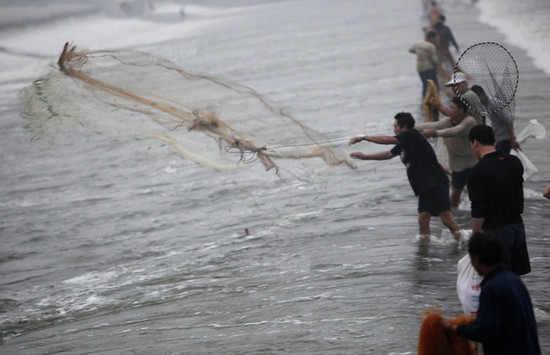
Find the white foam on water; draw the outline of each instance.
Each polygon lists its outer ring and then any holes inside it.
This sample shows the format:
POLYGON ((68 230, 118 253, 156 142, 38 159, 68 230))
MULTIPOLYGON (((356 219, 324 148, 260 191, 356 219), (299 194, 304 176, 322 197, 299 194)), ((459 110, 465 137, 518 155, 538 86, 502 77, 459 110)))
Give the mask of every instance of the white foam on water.
POLYGON ((520 2, 513 0, 485 0, 477 3, 477 5, 481 11, 480 21, 496 27, 499 31, 505 35, 510 43, 526 50, 528 55, 533 59, 535 65, 550 76, 550 38, 548 35, 550 32, 550 23, 548 19, 550 16, 550 6, 541 0, 527 0, 520 2))

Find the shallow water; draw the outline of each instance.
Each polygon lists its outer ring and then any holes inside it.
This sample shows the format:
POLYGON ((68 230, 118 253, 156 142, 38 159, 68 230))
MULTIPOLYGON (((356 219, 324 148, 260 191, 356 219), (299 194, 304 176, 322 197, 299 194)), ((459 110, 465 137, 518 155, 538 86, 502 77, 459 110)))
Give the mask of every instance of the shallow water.
MULTIPOLYGON (((137 142, 128 145, 73 125, 62 125, 51 146, 46 140, 31 141, 32 133, 26 129, 17 92, 43 72, 46 61, 0 53, 8 69, 0 75, 1 156, 0 235, 4 246, 0 252, 0 324, 2 353, 43 354, 51 353, 106 354, 135 353, 322 353, 415 354, 422 310, 438 304, 449 317, 462 310, 455 291, 456 263, 465 253, 464 246, 456 245, 437 220, 432 223, 434 239, 428 246, 417 242, 416 204, 400 161, 360 162, 358 169, 325 166, 320 159, 283 161, 280 177, 255 162, 235 171, 222 172, 204 168, 169 153, 151 153, 137 142)), ((135 47, 162 55, 189 70, 207 73, 252 87, 303 122, 334 140, 369 132, 390 134, 393 114, 410 109, 417 117, 419 82, 408 47, 421 37, 421 3, 305 0, 230 7, 189 5, 185 22, 161 23, 136 19, 113 19, 97 15, 14 31, 5 30, 0 44, 3 48, 24 49, 55 59, 71 30, 76 45, 93 48, 135 47), (119 32, 107 31, 116 24, 119 32)), ((523 278, 536 306, 542 352, 549 353, 549 202, 539 195, 549 176, 548 139, 526 142, 524 150, 541 172, 526 183, 525 218, 533 272, 523 278)), ((512 47, 520 66, 521 79, 516 112, 518 131, 533 117, 544 123, 549 104, 542 94, 550 85, 550 79, 534 67, 520 48, 512 47)), ((470 45, 468 22, 478 9, 449 2, 445 6, 452 11, 447 16, 463 49, 470 45)), ((366 144, 349 149, 344 142, 338 146, 348 154, 357 149, 374 152, 384 148, 366 144)), ((455 214, 459 224, 468 230, 469 212, 463 209, 455 214)), ((494 29, 475 22, 482 34, 499 36, 494 29)))

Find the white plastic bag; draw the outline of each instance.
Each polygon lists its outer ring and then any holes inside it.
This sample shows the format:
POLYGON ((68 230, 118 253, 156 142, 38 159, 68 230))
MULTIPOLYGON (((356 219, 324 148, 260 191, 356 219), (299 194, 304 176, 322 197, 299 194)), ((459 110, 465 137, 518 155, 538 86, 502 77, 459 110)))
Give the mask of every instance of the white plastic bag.
POLYGON ((524 170, 524 172, 523 177, 524 181, 528 179, 532 176, 538 173, 538 169, 536 167, 527 157, 521 150, 516 151, 512 149, 510 154, 515 155, 519 158, 523 166, 524 170))
POLYGON ((481 290, 480 285, 482 278, 475 270, 472 265, 469 255, 467 254, 457 263, 457 290, 458 296, 463 308, 464 313, 468 314, 477 313, 479 302, 479 295, 481 290))
POLYGON ((531 119, 529 125, 527 126, 516 136, 516 140, 520 145, 527 141, 530 138, 541 139, 545 138, 546 134, 546 128, 542 125, 535 119, 531 119))

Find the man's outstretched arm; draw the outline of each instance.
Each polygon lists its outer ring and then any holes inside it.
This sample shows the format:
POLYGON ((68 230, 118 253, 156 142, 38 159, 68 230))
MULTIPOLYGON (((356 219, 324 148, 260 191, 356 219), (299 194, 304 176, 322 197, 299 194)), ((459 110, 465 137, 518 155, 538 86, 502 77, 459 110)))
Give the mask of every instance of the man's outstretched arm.
POLYGON ((398 139, 394 136, 371 136, 365 135, 367 136, 358 136, 351 139, 350 140, 348 144, 352 145, 359 142, 364 141, 370 142, 378 144, 399 144, 399 143, 398 139))
POLYGON ((350 154, 350 157, 355 159, 366 160, 387 160, 392 158, 396 156, 389 150, 373 154, 364 154, 360 152, 354 152, 350 154))

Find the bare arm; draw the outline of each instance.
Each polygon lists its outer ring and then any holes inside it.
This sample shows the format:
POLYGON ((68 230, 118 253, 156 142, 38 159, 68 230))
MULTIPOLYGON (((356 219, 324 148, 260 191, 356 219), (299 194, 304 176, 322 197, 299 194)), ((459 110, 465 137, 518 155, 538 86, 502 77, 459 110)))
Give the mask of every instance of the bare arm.
POLYGON ((483 225, 485 218, 476 218, 472 217, 472 233, 478 232, 482 230, 483 225))
POLYGON ((361 141, 365 141, 374 143, 379 144, 399 144, 399 142, 397 138, 393 136, 360 136, 350 139, 350 140, 348 144, 352 145, 361 141))
POLYGON ((364 154, 360 152, 354 152, 350 154, 350 158, 351 157, 355 159, 366 160, 387 160, 392 158, 396 156, 390 152, 392 151, 389 150, 373 154, 364 154))
POLYGON ((472 127, 476 125, 475 119, 471 116, 467 116, 457 125, 453 127, 438 130, 436 135, 442 137, 449 137, 460 136, 464 135, 467 136, 472 127))
POLYGON ((548 184, 544 190, 543 192, 543 196, 546 198, 550 199, 550 184, 548 184))
POLYGON ((448 118, 439 121, 431 122, 427 122, 416 124, 414 128, 418 130, 426 137, 436 137, 438 136, 437 131, 442 128, 445 127, 446 123, 445 123, 448 118))
POLYGON ((510 137, 510 144, 513 149, 517 151, 518 150, 520 149, 520 146, 516 139, 514 130, 513 125, 514 124, 509 124, 507 127, 508 132, 510 137))

